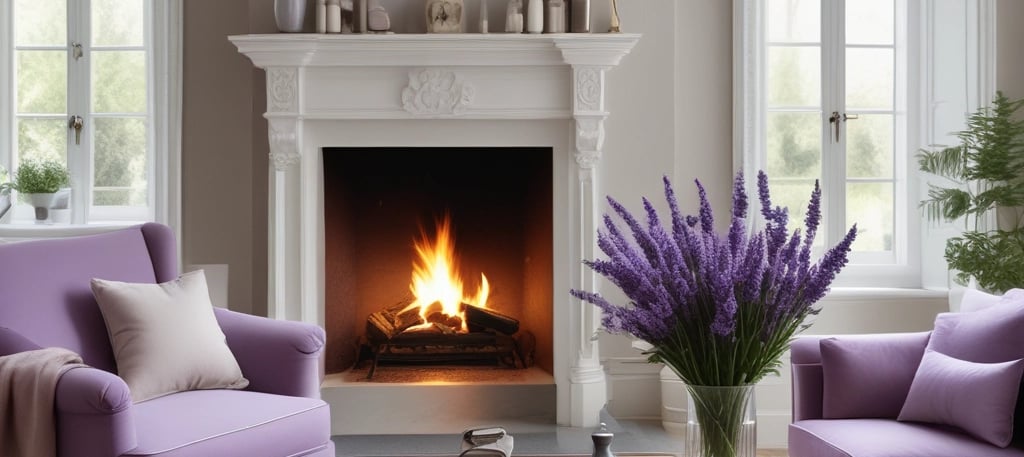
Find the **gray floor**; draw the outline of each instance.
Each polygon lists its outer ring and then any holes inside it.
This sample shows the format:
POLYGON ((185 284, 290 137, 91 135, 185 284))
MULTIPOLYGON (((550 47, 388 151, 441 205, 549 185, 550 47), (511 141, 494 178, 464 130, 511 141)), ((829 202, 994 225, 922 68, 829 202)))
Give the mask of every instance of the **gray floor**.
MULTIPOLYGON (((458 456, 461 436, 457 435, 399 435, 339 435, 333 437, 339 457, 458 456)), ((537 456, 548 455, 571 456, 592 456, 593 444, 590 435, 596 430, 553 425, 521 424, 480 424, 502 426, 514 439, 513 456, 537 456)), ((616 456, 635 455, 680 455, 683 447, 681 439, 666 434, 659 421, 629 420, 618 421, 604 414, 603 419, 609 431, 615 434, 612 444, 612 451, 616 456)))

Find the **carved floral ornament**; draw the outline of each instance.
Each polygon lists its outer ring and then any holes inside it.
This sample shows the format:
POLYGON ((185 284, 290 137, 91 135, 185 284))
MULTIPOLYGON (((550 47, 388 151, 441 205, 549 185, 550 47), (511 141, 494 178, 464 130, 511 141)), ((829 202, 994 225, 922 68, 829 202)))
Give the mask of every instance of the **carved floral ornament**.
POLYGON ((582 68, 575 72, 576 97, 578 105, 577 109, 588 111, 597 111, 600 107, 600 100, 602 95, 601 78, 600 70, 593 68, 582 68))
POLYGON ((285 171, 291 166, 299 162, 300 156, 298 150, 296 128, 294 120, 270 120, 268 124, 268 132, 270 151, 270 157, 272 164, 277 171, 285 171))
POLYGON ((268 68, 267 77, 268 112, 297 112, 297 95, 298 91, 297 80, 297 69, 292 67, 274 67, 268 68))
POLYGON ((475 90, 471 85, 463 82, 458 74, 452 71, 432 68, 425 68, 410 72, 408 85, 402 92, 402 100, 404 109, 408 112, 415 115, 458 115, 463 113, 467 107, 472 104, 475 90))

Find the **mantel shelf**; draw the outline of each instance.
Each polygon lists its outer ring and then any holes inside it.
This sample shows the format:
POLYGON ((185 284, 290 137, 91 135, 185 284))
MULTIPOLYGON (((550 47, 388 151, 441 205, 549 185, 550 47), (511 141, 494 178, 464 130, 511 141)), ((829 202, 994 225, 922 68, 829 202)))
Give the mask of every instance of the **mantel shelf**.
POLYGON ((270 34, 236 35, 229 37, 241 53, 249 57, 257 67, 290 66, 294 67, 309 66, 527 66, 582 65, 615 66, 633 47, 640 38, 639 34, 614 33, 600 34, 477 34, 270 34))

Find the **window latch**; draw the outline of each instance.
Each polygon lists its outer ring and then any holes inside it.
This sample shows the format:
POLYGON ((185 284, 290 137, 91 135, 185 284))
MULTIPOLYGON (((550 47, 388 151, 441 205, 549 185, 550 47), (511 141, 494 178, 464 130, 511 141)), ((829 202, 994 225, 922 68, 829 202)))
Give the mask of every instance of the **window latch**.
POLYGON ((839 122, 842 118, 837 111, 833 111, 829 117, 829 121, 832 126, 834 133, 834 140, 837 144, 840 140, 840 126, 839 122))
POLYGON ((84 56, 82 44, 77 42, 72 42, 71 44, 72 52, 72 56, 74 60, 78 60, 84 56))
POLYGON ((855 114, 850 115, 845 113, 841 115, 837 111, 833 111, 829 117, 829 121, 832 126, 834 133, 835 142, 838 143, 840 140, 840 131, 841 133, 840 121, 844 121, 859 119, 859 115, 855 114))
POLYGON ((80 145, 80 141, 81 131, 84 126, 84 119, 80 116, 76 115, 72 115, 69 119, 68 127, 75 130, 75 141, 76 145, 80 145))

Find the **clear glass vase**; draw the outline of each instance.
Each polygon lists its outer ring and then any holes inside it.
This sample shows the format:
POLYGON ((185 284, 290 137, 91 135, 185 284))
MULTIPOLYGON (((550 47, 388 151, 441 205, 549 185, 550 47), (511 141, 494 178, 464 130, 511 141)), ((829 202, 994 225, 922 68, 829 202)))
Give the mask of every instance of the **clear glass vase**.
POLYGON ((685 456, 690 457, 755 457, 756 449, 756 412, 753 385, 733 386, 699 386, 687 385, 687 419, 685 445, 685 456))

